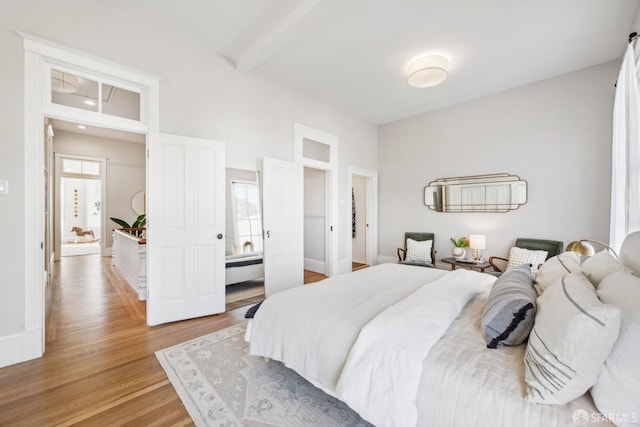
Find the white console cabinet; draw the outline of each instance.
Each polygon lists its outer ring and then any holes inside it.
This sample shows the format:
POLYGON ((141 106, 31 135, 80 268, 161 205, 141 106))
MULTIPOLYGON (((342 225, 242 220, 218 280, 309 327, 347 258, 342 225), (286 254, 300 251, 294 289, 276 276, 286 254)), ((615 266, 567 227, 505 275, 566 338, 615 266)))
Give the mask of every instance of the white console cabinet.
POLYGON ((137 237, 130 233, 117 229, 113 229, 112 265, 117 269, 136 292, 139 300, 146 300, 147 296, 147 286, 146 271, 147 267, 146 244, 146 239, 137 237))

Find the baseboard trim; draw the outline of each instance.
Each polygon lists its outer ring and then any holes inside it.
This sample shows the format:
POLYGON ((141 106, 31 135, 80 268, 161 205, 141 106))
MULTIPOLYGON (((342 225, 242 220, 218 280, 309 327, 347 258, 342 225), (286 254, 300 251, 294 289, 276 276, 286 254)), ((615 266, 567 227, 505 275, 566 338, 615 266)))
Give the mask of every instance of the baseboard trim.
POLYGON ((38 328, 20 333, 6 336, 0 338, 0 368, 41 357, 43 353, 42 342, 42 329, 38 328))
POLYGON ((317 260, 305 258, 304 261, 304 269, 307 270, 318 273, 322 274, 326 274, 325 271, 325 263, 326 262, 317 260))

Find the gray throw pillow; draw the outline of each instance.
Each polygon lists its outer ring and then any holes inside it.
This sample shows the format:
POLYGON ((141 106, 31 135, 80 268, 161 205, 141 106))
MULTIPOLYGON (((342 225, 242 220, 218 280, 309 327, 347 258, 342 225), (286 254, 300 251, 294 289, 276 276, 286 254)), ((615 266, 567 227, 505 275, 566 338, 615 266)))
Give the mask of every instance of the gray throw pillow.
POLYGON ((519 345, 527 339, 532 328, 535 319, 537 294, 533 286, 533 278, 531 272, 530 265, 525 264, 504 272, 495 282, 490 292, 486 307, 483 313, 481 323, 483 334, 489 348, 496 348, 501 345, 519 345))

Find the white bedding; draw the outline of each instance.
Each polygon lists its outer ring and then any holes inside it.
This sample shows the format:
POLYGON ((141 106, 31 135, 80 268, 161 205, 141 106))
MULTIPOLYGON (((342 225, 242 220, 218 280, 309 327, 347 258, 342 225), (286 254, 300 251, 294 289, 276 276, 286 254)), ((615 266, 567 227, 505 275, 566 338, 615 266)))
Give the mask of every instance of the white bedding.
POLYGON ((466 270, 450 272, 421 267, 393 264, 384 264, 272 295, 262 304, 251 324, 250 353, 279 360, 328 393, 342 399, 366 419, 379 427, 390 426, 572 426, 574 412, 581 408, 588 416, 598 418, 598 413, 588 394, 566 405, 539 405, 523 400, 525 391, 523 365, 525 345, 488 350, 480 329, 480 319, 493 276, 466 270))
POLYGON ((348 274, 338 275, 319 282, 277 293, 267 298, 255 315, 250 330, 250 354, 268 357, 280 361, 303 376, 312 383, 330 394, 335 395, 335 388, 348 354, 363 326, 387 307, 403 299, 425 284, 444 276, 447 272, 429 268, 391 264, 384 264, 371 268, 364 269, 348 274))
POLYGON ((580 409, 589 416, 588 426, 612 426, 603 421, 588 392, 567 405, 543 405, 525 401, 524 364, 525 345, 488 349, 482 335, 480 320, 489 293, 477 296, 463 311, 424 360, 417 407, 418 411, 418 426, 525 426, 556 427, 575 426, 573 415, 580 409))
POLYGON ((336 395, 368 421, 378 426, 414 426, 417 421, 416 401, 423 359, 449 327, 469 300, 490 288, 496 278, 490 275, 480 274, 467 270, 456 270, 422 287, 402 300, 386 309, 364 326, 351 350, 337 386, 336 395))

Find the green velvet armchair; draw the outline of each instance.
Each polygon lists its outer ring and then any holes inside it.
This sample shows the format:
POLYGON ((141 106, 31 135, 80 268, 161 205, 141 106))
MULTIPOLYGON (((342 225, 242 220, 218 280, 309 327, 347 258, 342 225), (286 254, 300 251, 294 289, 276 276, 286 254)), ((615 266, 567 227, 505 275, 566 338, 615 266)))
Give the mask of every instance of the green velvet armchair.
MULTIPOLYGON (((517 238, 515 245, 516 247, 531 250, 542 250, 547 252, 547 259, 557 255, 563 252, 564 246, 563 242, 559 241, 527 238, 517 238)), ((496 256, 490 256, 489 261, 495 272, 503 272, 503 270, 506 266, 508 259, 496 256), (497 260, 499 264, 495 264, 497 260)))

